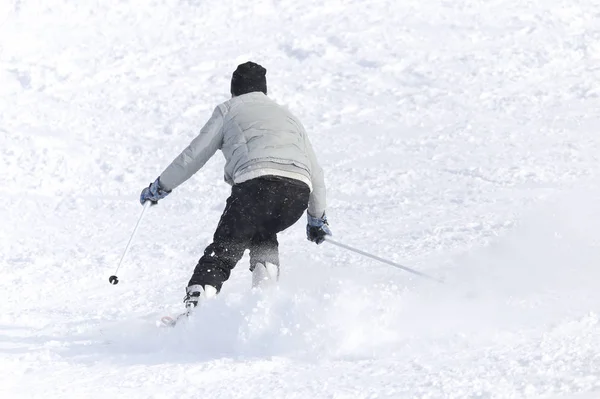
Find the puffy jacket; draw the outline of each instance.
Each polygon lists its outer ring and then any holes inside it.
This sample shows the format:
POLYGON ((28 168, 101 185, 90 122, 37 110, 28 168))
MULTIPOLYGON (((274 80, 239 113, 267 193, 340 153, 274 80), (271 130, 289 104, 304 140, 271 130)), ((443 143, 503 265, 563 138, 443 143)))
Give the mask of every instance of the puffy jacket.
POLYGON ((295 116, 260 92, 252 92, 231 99, 217 106, 211 117, 194 140, 190 144, 167 168, 160 176, 160 186, 169 191, 174 189, 192 176, 212 157, 217 150, 221 149, 226 159, 225 172, 225 181, 232 185, 262 176, 271 175, 286 177, 302 181, 310 187, 311 191, 308 210, 309 214, 315 217, 320 217, 324 214, 326 205, 326 192, 323 174, 303 126, 295 116))

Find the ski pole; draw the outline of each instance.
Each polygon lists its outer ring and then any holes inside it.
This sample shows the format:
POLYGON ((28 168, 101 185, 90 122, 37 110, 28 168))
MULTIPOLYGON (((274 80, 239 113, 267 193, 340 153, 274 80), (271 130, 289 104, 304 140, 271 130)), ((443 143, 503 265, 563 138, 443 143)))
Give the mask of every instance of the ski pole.
POLYGON ((114 285, 118 284, 118 280, 117 273, 124 259, 129 251, 131 245, 141 222, 147 209, 152 205, 152 201, 145 201, 142 212, 137 222, 125 249, 120 260, 116 269, 115 274, 109 277, 109 282, 114 285))
POLYGON ((348 250, 356 253, 387 264, 414 274, 437 282, 439 283, 443 283, 443 280, 434 277, 424 273, 399 264, 377 256, 368 253, 333 240, 329 237, 325 237, 325 241, 329 243, 348 250))

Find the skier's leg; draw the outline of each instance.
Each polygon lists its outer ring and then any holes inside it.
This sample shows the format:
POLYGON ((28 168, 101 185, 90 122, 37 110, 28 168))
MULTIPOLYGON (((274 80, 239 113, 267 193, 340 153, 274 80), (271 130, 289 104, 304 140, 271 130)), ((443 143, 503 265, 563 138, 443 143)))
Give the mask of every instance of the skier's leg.
POLYGON ((292 225, 300 218, 307 206, 310 192, 308 186, 301 182, 285 178, 275 177, 270 177, 265 179, 268 186, 266 204, 268 205, 267 214, 260 226, 260 230, 253 236, 250 248, 250 269, 253 273, 253 287, 258 286, 268 281, 277 281, 279 277, 279 255, 277 237, 277 233, 286 229, 292 225))
POLYGON ((257 233, 252 239, 250 247, 250 269, 252 272, 252 287, 263 287, 270 283, 277 282, 279 275, 279 263, 278 244, 276 234, 257 233))
POLYGON ((214 287, 218 293, 222 285, 229 277, 231 271, 242 257, 245 250, 250 246, 250 242, 255 233, 257 210, 253 205, 253 199, 248 190, 248 185, 241 184, 233 187, 231 196, 229 198, 214 235, 212 243, 205 249, 204 254, 200 259, 189 282, 188 286, 199 285, 203 287, 207 285, 214 287))
POLYGON ((253 271, 257 263, 265 264, 267 262, 278 266, 279 262, 278 243, 276 233, 258 233, 253 236, 250 245, 250 270, 253 271))

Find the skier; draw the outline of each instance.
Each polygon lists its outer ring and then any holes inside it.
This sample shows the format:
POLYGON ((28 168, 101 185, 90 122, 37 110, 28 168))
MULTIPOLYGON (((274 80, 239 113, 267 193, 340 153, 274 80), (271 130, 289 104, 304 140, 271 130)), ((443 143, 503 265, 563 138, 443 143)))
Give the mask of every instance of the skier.
POLYGON ((259 286, 263 283, 276 281, 279 276, 279 260, 277 234, 294 224, 307 208, 307 239, 320 245, 327 235, 331 235, 325 212, 326 199, 324 177, 304 128, 298 119, 287 110, 267 97, 266 69, 252 61, 238 66, 232 76, 230 89, 232 98, 217 106, 199 134, 149 187, 144 188, 140 196, 140 203, 148 201, 157 202, 193 175, 221 148, 226 160, 224 180, 233 187, 213 237, 213 242, 206 248, 195 269, 186 289, 185 304, 189 311, 201 301, 217 294, 246 249, 250 249, 250 267, 253 277, 253 286, 259 286))

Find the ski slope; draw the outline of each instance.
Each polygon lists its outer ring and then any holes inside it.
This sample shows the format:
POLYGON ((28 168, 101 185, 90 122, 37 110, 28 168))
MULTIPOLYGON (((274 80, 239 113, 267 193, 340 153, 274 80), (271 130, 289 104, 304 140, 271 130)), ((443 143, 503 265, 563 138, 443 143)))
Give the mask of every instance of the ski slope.
POLYGON ((600 222, 600 2, 571 0, 407 0, 257 1, 142 0, 2 0, 0 8, 0 398, 355 398, 600 398, 600 240, 597 233, 600 222), (170 331, 155 328, 155 319, 181 309, 185 286, 204 247, 209 243, 230 189, 222 180, 223 157, 218 153, 199 173, 150 210, 114 286, 108 284, 141 210, 137 195, 188 144, 219 102, 228 99, 231 71, 249 59, 266 66, 270 96, 291 109, 304 122, 326 174, 330 220, 335 239, 446 280, 440 285, 326 244, 317 247, 304 238, 304 219, 281 235, 282 279, 277 291, 252 293, 246 256, 216 300, 204 306, 190 322, 170 331))

